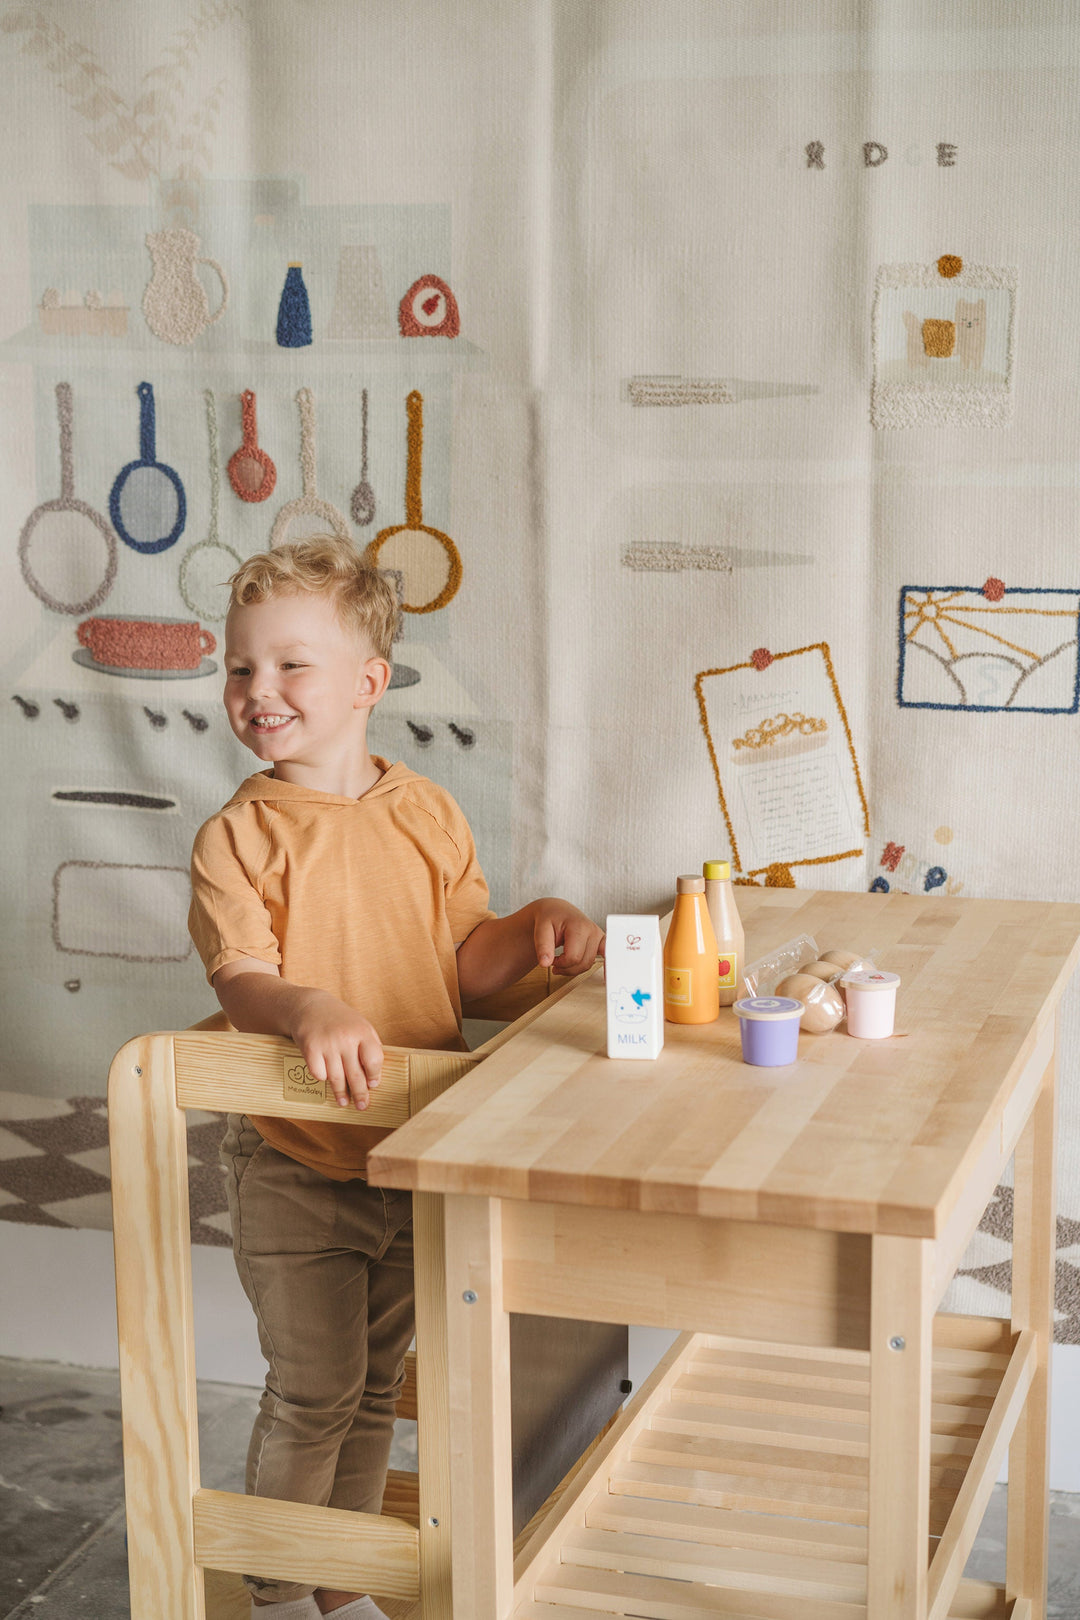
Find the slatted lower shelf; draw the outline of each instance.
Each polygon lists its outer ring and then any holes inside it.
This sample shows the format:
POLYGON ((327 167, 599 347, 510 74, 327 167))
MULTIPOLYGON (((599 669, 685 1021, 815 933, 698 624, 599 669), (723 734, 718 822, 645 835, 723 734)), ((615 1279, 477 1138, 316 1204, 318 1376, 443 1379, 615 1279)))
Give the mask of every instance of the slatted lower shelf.
MULTIPOLYGON (((515 1620, 589 1620, 598 1613, 664 1620, 866 1620, 869 1439, 869 1355, 852 1351, 812 1352, 694 1335, 643 1397, 640 1418, 628 1422, 545 1544, 533 1543, 531 1563, 519 1580, 515 1620)), ((959 1496, 965 1522, 980 1514, 1025 1391, 1028 1364, 1004 1333, 972 1325, 965 1344, 962 1318, 953 1318, 944 1330, 933 1360, 930 1557, 943 1548, 931 1581, 931 1603, 937 1593, 938 1620, 1008 1620, 1003 1588, 955 1580, 966 1555, 966 1541, 948 1521, 959 1496), (973 1479, 993 1467, 976 1492, 973 1479)))

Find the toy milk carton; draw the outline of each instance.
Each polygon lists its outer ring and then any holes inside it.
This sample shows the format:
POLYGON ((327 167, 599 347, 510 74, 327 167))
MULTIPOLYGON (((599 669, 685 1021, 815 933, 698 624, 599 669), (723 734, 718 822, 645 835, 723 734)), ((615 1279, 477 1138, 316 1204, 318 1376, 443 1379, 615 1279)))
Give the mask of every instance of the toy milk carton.
POLYGON ((659 919, 654 915, 610 915, 606 923, 605 964, 607 999, 607 1051, 610 1058, 658 1058, 664 1043, 663 965, 659 919))

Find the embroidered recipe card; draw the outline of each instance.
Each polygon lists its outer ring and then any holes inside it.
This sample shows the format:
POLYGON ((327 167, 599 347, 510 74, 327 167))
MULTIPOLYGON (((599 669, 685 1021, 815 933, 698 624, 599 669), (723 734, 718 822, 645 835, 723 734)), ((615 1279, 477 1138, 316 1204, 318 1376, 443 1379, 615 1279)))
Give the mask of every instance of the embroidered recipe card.
POLYGON ((868 831, 866 802, 847 719, 825 642, 775 655, 758 653, 748 663, 702 672, 695 681, 699 704, 735 863, 742 872, 757 873, 773 865, 819 864, 861 853, 868 831))

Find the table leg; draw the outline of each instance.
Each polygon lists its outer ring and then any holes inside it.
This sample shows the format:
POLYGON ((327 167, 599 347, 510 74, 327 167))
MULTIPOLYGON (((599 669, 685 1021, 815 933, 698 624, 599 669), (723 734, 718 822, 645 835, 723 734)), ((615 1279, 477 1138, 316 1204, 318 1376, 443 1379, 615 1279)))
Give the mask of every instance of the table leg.
POLYGON ((416 1303, 419 1496, 420 1615, 423 1620, 453 1620, 451 1565, 452 1530, 449 1457, 443 1200, 438 1194, 417 1193, 413 1194, 414 1262, 416 1303))
POLYGON ((870 1371, 868 1583, 867 1620, 925 1620, 927 1596, 930 1477, 930 1424, 932 1345, 933 1243, 922 1240, 875 1234, 872 1249, 870 1371))
POLYGON ((452 1554, 453 1614, 465 1620, 507 1620, 513 1599, 513 1537, 509 1317, 502 1305, 501 1205, 498 1200, 449 1194, 445 1199, 447 1342, 449 1373, 449 1436, 454 1530, 452 1554))
POLYGON ((1056 1245, 1055 1163, 1056 1049, 1030 1117, 1015 1150, 1012 1282, 1012 1329, 1033 1329, 1039 1342, 1037 1369, 1009 1449, 1009 1462, 1006 1597, 1027 1597, 1031 1604, 1031 1620, 1044 1620, 1047 1598, 1049 1450, 1048 1442, 1050 1359, 1052 1347, 1056 1245))

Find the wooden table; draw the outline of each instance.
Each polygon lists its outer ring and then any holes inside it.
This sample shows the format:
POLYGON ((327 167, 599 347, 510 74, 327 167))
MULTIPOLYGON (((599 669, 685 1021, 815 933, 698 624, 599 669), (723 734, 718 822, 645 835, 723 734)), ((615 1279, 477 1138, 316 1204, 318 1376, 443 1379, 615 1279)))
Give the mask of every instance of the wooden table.
POLYGON ((804 930, 823 948, 878 949, 878 964, 901 974, 896 1036, 884 1042, 801 1035, 798 1064, 777 1071, 742 1065, 735 1016, 698 1028, 667 1025, 665 1053, 653 1064, 606 1059, 603 980, 587 979, 386 1141, 369 1163, 373 1182, 445 1194, 454 1612, 458 1620, 585 1620, 599 1612, 692 1620, 732 1615, 805 1620, 1042 1620, 1046 1596, 1048 1367, 1052 1329, 1056 1008, 1079 954, 1080 905, 745 888, 738 892, 752 956, 804 930), (514 1562, 511 1531, 507 1312, 516 1311, 686 1329, 514 1562), (936 1308, 1015 1149, 1012 1319, 948 1316, 936 1308), (1010 1458, 1006 1586, 962 1581, 962 1571, 1006 1448, 1010 1458))

